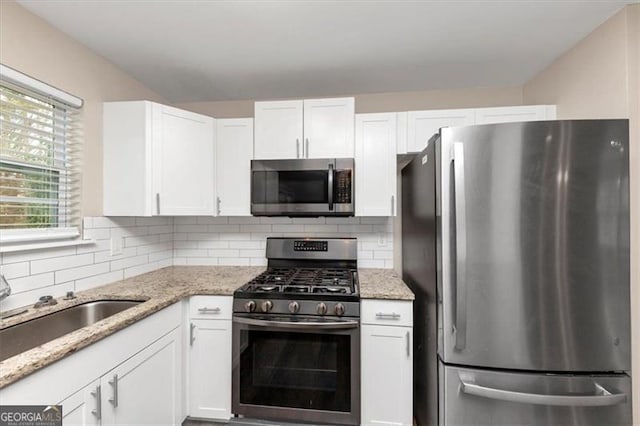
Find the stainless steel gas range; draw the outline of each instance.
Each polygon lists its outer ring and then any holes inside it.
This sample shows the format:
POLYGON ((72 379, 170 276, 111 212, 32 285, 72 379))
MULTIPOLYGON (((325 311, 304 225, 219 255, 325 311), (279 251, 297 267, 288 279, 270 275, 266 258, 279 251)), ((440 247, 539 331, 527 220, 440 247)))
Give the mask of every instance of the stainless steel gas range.
POLYGON ((268 238, 266 252, 269 269, 234 292, 232 412, 243 418, 308 423, 355 425, 360 424, 360 331, 359 324, 360 310, 357 268, 357 243, 355 238, 300 238, 268 238))

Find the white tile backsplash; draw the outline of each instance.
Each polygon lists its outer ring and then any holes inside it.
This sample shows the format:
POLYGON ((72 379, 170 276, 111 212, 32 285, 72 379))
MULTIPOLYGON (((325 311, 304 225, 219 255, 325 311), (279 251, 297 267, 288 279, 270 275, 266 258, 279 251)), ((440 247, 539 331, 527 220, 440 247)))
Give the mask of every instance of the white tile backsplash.
POLYGON ((393 268, 393 219, 384 217, 342 218, 232 217, 85 217, 83 221, 85 238, 95 240, 94 244, 77 246, 5 253, 0 255, 0 271, 9 279, 13 294, 0 303, 1 311, 34 303, 42 295, 62 296, 68 291, 81 291, 172 265, 239 265, 265 266, 266 237, 357 237, 359 265, 363 267, 393 268), (111 256, 111 238, 121 238, 123 245, 121 254, 111 256))

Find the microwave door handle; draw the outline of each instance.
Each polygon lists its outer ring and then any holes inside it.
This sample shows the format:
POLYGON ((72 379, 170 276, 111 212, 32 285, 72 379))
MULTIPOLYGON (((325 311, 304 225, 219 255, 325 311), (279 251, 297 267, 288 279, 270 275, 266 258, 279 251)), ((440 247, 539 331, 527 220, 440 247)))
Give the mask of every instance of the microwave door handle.
POLYGON ((333 190, 334 184, 333 186, 334 178, 334 168, 333 164, 329 164, 328 167, 328 197, 329 211, 333 211, 334 209, 334 197, 333 190))

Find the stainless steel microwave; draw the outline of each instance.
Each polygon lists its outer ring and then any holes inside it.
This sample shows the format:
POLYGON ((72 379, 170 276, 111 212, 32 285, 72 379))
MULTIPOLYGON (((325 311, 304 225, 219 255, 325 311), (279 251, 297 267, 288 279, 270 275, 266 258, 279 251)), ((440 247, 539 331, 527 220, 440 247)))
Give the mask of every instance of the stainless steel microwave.
POLYGON ((354 195, 355 185, 354 160, 350 158, 340 158, 336 159, 302 159, 280 160, 251 160, 251 214, 257 216, 353 216, 355 210, 354 195))

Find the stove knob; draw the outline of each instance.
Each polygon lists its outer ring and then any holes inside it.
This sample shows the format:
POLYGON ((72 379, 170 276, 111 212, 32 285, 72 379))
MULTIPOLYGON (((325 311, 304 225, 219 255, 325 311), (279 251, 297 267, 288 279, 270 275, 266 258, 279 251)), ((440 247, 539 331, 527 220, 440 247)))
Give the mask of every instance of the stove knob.
POLYGON ((317 305, 317 314, 322 315, 326 314, 327 310, 327 307, 325 303, 322 302, 317 305))
POLYGON ((246 302, 244 306, 245 310, 245 311, 250 313, 254 311, 256 307, 256 306, 255 302, 251 300, 251 301, 246 302))
POLYGON ((299 303, 295 301, 291 301, 288 306, 290 313, 292 313, 294 314, 299 312, 300 308, 299 303))
POLYGON ((262 311, 266 313, 267 312, 268 312, 272 309, 273 305, 273 303, 269 300, 267 300, 262 302, 261 307, 262 311))
POLYGON ((345 308, 343 304, 341 303, 339 303, 335 305, 335 314, 338 316, 342 316, 345 312, 345 308))

